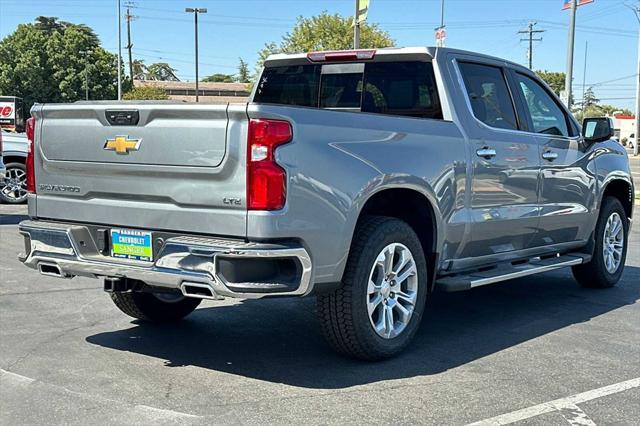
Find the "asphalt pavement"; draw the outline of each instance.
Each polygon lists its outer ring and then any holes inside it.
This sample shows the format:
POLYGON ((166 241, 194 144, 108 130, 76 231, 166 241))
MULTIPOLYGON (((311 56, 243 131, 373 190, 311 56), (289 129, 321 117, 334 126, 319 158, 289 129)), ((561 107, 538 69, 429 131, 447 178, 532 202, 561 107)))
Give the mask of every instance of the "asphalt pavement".
POLYGON ((320 337, 313 298, 206 302, 180 325, 160 326, 137 322, 117 311, 98 280, 79 278, 64 280, 43 276, 22 266, 16 257, 24 245, 15 225, 25 217, 25 207, 0 206, 0 425, 33 424, 364 424, 406 424, 459 425, 477 422, 481 424, 638 425, 640 409, 640 226, 633 228, 625 272, 619 286, 606 290, 579 289, 567 269, 453 294, 435 294, 430 299, 426 316, 413 346, 401 357, 372 364, 345 359, 333 353, 320 337))

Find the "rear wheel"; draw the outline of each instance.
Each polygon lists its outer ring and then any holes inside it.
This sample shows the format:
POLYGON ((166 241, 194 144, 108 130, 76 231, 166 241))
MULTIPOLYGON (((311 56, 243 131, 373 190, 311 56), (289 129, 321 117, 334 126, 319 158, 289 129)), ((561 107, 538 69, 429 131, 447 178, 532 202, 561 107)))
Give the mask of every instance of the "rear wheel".
POLYGON ((157 322, 173 322, 181 320, 195 310, 201 302, 201 299, 184 297, 180 294, 138 292, 115 292, 111 294, 111 298, 116 306, 124 313, 134 318, 142 320, 157 322))
POLYGON ((619 280, 623 272, 627 249, 628 233, 628 221, 624 208, 618 199, 614 197, 606 197, 603 201, 595 231, 595 248, 592 260, 586 264, 573 267, 573 275, 581 286, 591 288, 606 288, 613 287, 619 280))
POLYGON ((340 353, 353 357, 368 360, 384 359, 398 354, 410 343, 419 327, 427 295, 427 266, 420 241, 411 227, 399 219, 382 217, 366 217, 360 223, 355 233, 343 279, 343 286, 333 292, 318 296, 318 313, 323 333, 330 345, 340 353))
POLYGON ((11 204, 17 204, 24 203, 27 198, 26 173, 26 168, 24 164, 15 162, 13 163, 6 164, 6 172, 4 176, 0 181, 0 201, 11 204))

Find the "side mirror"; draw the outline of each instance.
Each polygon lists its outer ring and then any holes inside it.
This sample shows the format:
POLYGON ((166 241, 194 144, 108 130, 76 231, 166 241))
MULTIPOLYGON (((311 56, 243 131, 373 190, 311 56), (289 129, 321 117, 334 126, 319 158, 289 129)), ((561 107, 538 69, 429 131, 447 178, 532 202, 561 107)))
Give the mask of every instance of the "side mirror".
POLYGON ((614 128, 612 119, 607 117, 595 117, 583 119, 582 134, 585 140, 589 142, 602 142, 611 139, 614 135, 614 128))

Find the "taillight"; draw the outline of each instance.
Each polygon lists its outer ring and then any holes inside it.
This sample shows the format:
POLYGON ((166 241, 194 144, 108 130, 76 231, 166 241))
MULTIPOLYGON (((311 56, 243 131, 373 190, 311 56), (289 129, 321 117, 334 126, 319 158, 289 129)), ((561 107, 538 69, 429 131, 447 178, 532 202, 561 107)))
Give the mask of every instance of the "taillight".
POLYGON ((375 56, 376 50, 348 50, 344 51, 338 51, 312 52, 307 54, 307 59, 313 62, 336 61, 372 60, 375 56))
POLYGON ((26 180, 27 192, 36 194, 35 174, 34 167, 34 155, 35 147, 34 142, 35 124, 35 119, 36 118, 32 117, 26 120, 26 134, 29 141, 28 153, 27 157, 26 166, 26 180))
POLYGON ((252 119, 249 121, 248 136, 247 169, 247 206, 249 210, 278 210, 284 207, 286 199, 286 171, 275 162, 275 151, 277 147, 292 140, 292 129, 290 123, 286 121, 263 119, 252 119))

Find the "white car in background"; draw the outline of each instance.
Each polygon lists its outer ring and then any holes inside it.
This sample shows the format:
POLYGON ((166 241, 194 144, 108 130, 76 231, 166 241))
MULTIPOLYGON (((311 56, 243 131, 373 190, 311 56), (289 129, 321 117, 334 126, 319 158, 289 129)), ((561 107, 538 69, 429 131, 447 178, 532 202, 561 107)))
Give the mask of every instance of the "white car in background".
POLYGON ((25 133, 13 133, 2 129, 1 134, 2 142, 0 150, 3 166, 0 166, 0 177, 4 177, 0 181, 0 202, 11 204, 17 204, 24 203, 27 199, 26 176, 26 160, 29 148, 29 142, 25 133))

